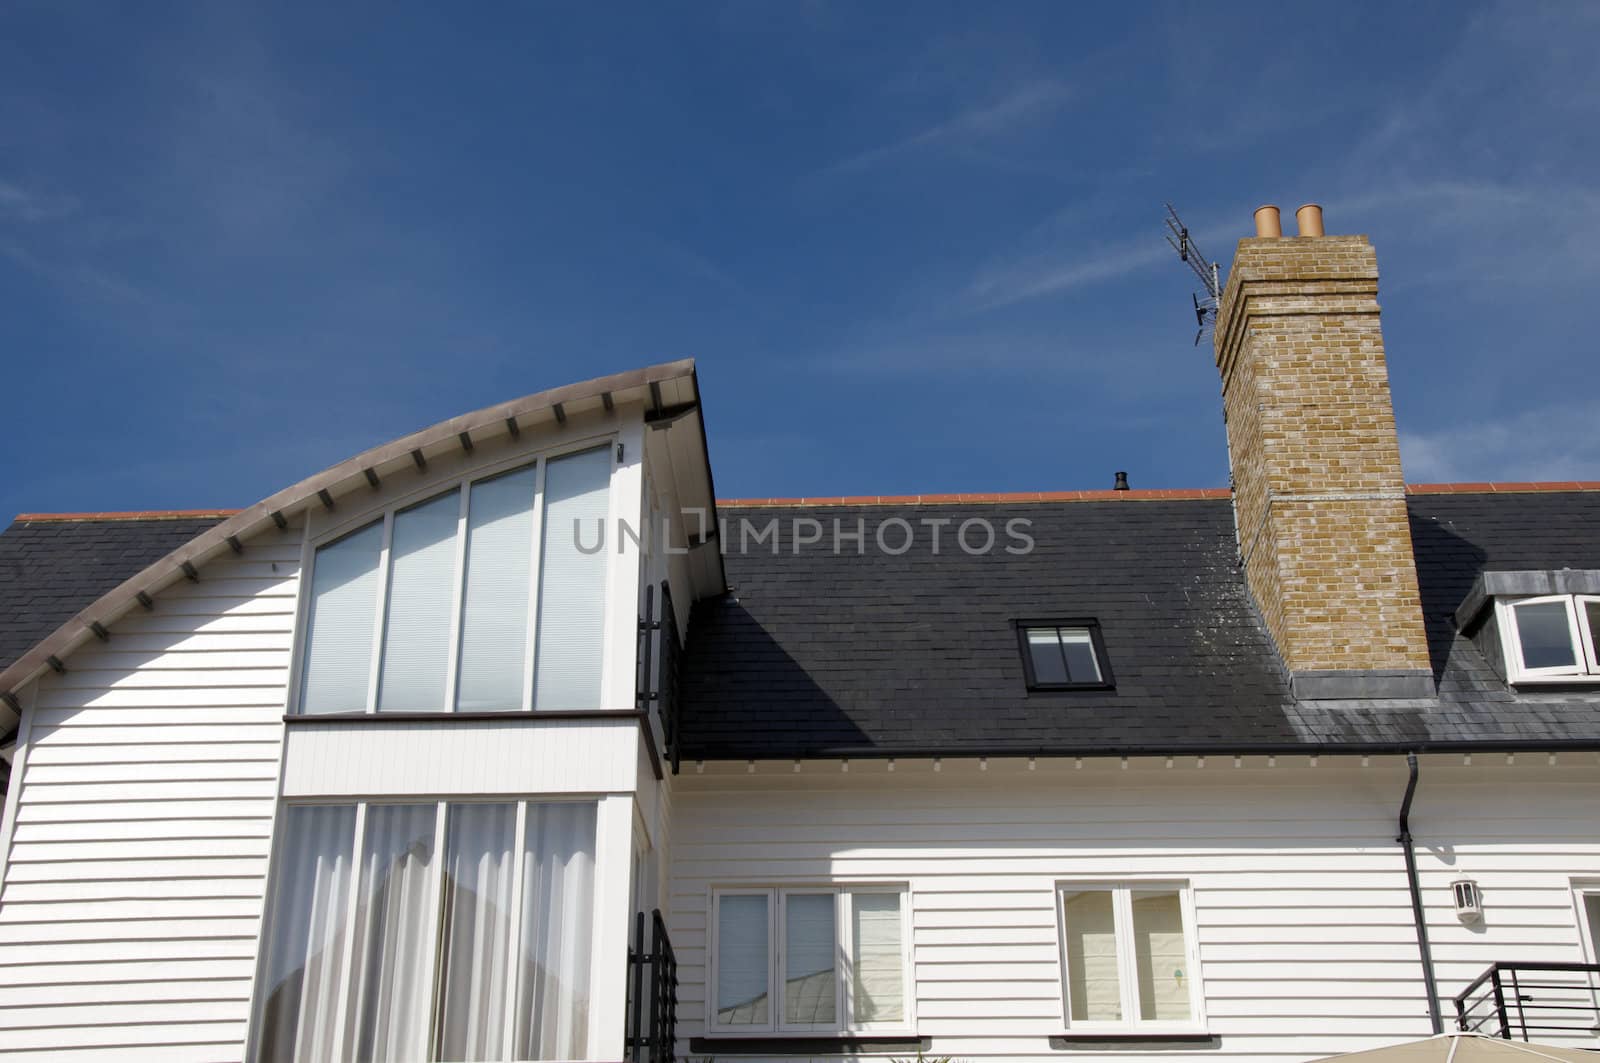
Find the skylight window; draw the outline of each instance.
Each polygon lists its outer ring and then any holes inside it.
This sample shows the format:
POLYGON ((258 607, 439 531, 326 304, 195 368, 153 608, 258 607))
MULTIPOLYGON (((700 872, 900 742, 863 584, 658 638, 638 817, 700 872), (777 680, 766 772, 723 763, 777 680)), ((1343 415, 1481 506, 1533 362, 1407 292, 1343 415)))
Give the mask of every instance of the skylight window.
POLYGON ((1020 621, 1016 624, 1028 690, 1038 691, 1110 688, 1113 684, 1098 623, 1092 620, 1042 620, 1038 621, 1020 621))
POLYGON ((1600 682, 1600 647, 1596 644, 1600 630, 1600 595, 1566 594, 1516 599, 1502 599, 1497 602, 1508 676, 1514 682, 1600 682))

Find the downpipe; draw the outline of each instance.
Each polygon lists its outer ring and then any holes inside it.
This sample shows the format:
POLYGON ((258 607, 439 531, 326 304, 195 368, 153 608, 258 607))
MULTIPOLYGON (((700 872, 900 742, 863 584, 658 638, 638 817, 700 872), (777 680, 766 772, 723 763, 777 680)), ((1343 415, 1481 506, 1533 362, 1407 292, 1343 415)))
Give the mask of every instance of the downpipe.
POLYGON ((1412 836, 1409 824, 1409 816, 1418 780, 1418 764, 1416 752, 1410 752, 1406 755, 1409 777, 1398 819, 1399 834, 1396 840, 1403 848, 1416 932, 1428 1003, 1432 1032, 1436 1035, 1443 1033, 1441 1007, 1427 930, 1412 836))

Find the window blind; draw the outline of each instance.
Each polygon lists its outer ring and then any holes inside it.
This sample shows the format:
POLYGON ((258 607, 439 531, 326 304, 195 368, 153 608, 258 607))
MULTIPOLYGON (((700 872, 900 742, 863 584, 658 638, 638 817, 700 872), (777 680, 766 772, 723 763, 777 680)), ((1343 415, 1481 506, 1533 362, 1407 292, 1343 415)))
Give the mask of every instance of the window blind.
POLYGON ((900 1022, 904 1020, 904 1003, 901 899, 898 893, 854 893, 850 896, 853 915, 852 933, 855 980, 855 1022, 860 1023, 900 1022))
POLYGON ((534 700, 535 708, 581 709, 599 707, 602 669, 607 554, 605 545, 611 463, 609 446, 551 460, 546 465, 534 700))
POLYGON ((367 707, 383 525, 380 520, 316 550, 308 618, 300 710, 304 713, 359 712, 367 707))
POLYGON ((728 894, 719 897, 718 912, 717 1022, 723 1025, 765 1025, 769 1020, 768 993, 769 954, 768 949, 768 896, 764 894, 728 894))
POLYGON ((1138 980, 1141 1021, 1187 1021, 1191 1016, 1187 956, 1180 896, 1176 891, 1133 891, 1131 896, 1133 951, 1138 980))
POLYGON ((526 667, 536 470, 531 467, 471 485, 469 500, 466 567, 462 617, 457 708, 462 711, 520 710, 527 683, 526 667))
POLYGON ((1067 952, 1070 1016, 1073 1021, 1119 1021, 1123 1018, 1118 964, 1113 895, 1110 890, 1088 890, 1067 895, 1064 901, 1064 918, 1067 952))
POLYGON ((456 576, 456 540, 460 502, 459 489, 395 514, 391 533, 390 570, 382 665, 377 707, 382 710, 439 711, 446 710, 445 687, 452 605, 456 576))
POLYGON ((837 1012, 835 896, 831 894, 813 894, 791 893, 785 899, 785 949, 784 1022, 788 1024, 835 1024, 837 1012))

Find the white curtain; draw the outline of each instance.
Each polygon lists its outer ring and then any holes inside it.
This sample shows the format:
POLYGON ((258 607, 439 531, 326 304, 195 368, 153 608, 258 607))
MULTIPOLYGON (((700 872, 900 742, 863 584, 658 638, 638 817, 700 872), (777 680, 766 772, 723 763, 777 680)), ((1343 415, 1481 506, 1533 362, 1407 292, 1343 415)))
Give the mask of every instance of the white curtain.
POLYGON ((371 805, 367 810, 358 891, 344 1059, 392 1063, 419 1058, 426 1051, 432 984, 428 975, 429 947, 436 924, 436 912, 431 908, 436 806, 430 805, 371 805))
POLYGON ((853 916, 853 961, 855 984, 855 1020, 861 1023, 899 1022, 904 1019, 904 955, 902 936, 901 898, 898 893, 856 893, 851 896, 853 916))
POLYGON ((520 710, 526 685, 527 630, 530 591, 536 470, 530 467, 473 484, 470 490, 466 568, 461 635, 457 708, 462 711, 520 710))
POLYGON ((517 962, 519 979, 516 1009, 515 1057, 521 1059, 580 1059, 586 1057, 592 941, 596 805, 587 803, 529 804, 524 834, 525 846, 521 869, 522 883, 521 928, 517 962))
POLYGON ((837 1006, 836 957, 837 953, 836 900, 833 894, 812 894, 790 893, 785 898, 784 1022, 790 1024, 832 1024, 836 1022, 837 1006))
POLYGON ((1140 1000, 1140 1020, 1145 1021, 1184 1021, 1190 1018, 1189 974, 1180 897, 1176 891, 1131 891, 1133 950, 1138 976, 1140 1000))
POLYGON ((383 525, 380 520, 317 550, 314 560, 300 708, 301 713, 360 712, 366 708, 369 682, 383 525))
POLYGON ((351 806, 290 806, 282 809, 281 839, 264 944, 263 985, 257 1006, 257 1059, 265 1063, 323 1063, 341 1058, 336 1046, 338 1002, 343 981, 344 939, 354 840, 355 808, 351 806))
POLYGON ((1110 890, 1088 890, 1065 894, 1063 918, 1065 927, 1070 1015, 1072 1021, 1116 1021, 1122 1019, 1121 994, 1118 965, 1113 895, 1110 890))
POLYGON ((769 950, 768 895, 764 894, 724 894, 718 899, 717 953, 718 965, 716 993, 717 1022, 723 1025, 765 1025, 769 1020, 768 992, 769 950))
POLYGON ((516 817, 516 804, 461 804, 449 808, 441 917, 438 1001, 437 1061, 493 1060, 507 1057, 505 1010, 509 1002, 509 946, 516 817))
POLYGON ((548 461, 544 489, 545 510, 542 545, 534 704, 536 708, 582 709, 599 707, 607 556, 616 547, 605 526, 608 508, 611 453, 608 446, 548 461))
POLYGON ((461 496, 458 489, 394 515, 391 535, 390 572, 378 706, 379 710, 446 711, 445 682, 451 623, 451 611, 456 581, 456 541, 461 496))

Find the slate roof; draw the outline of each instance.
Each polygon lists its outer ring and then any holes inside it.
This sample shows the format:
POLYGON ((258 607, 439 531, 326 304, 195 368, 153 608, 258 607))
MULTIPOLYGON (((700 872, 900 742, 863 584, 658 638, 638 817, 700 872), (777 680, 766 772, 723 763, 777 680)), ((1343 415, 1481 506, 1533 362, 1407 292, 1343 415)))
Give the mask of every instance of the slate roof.
MULTIPOLYGON (((682 741, 686 758, 925 754, 1386 748, 1480 743, 1510 747, 1600 741, 1600 694, 1518 693, 1506 687, 1470 640, 1457 636, 1450 616, 1481 570, 1600 568, 1600 491, 1416 494, 1407 499, 1439 698, 1407 703, 1296 703, 1237 567, 1228 499, 730 507, 726 567, 733 592, 695 606, 684 670, 682 741), (1116 689, 1028 694, 1010 620, 1091 615, 1101 622, 1116 689), (956 527, 974 516, 996 523, 994 551, 970 557, 953 542, 956 527), (872 547, 878 524, 898 517, 916 532, 911 550, 894 557, 872 547), (1036 548, 1024 557, 1006 554, 1005 520, 1029 519, 1036 548), (780 520, 780 552, 766 542, 738 550, 741 520, 758 529, 780 520), (861 521, 867 549, 833 555, 831 535, 835 518, 847 534, 861 521), (794 550, 791 533, 795 518, 821 521, 823 541, 794 550), (936 557, 924 519, 946 519, 936 557)), ((214 517, 16 521, 0 535, 0 669, 110 588, 220 521, 214 517)))
POLYGON ((138 518, 65 520, 16 520, 0 536, 0 670, 5 668, 67 620, 125 580, 220 521, 218 517, 164 519, 138 518))
POLYGON ((1470 641, 1456 636, 1449 616, 1481 569, 1600 567, 1600 492, 1413 495, 1408 499, 1439 698, 1402 703, 1296 702, 1236 564, 1231 508, 1227 499, 980 505, 757 507, 723 511, 730 524, 725 562, 733 592, 695 607, 684 669, 683 756, 693 758, 972 754, 1370 748, 1589 741, 1600 747, 1600 695, 1516 694, 1495 675, 1470 641), (1011 620, 1054 616, 1098 618, 1117 683, 1112 691, 1027 693, 1011 620), (1025 556, 964 554, 949 541, 954 529, 970 518, 1031 520, 1036 549, 1025 556), (896 518, 921 531, 913 549, 896 558, 871 547, 878 523, 896 518), (776 517, 784 537, 775 556, 768 544, 740 551, 739 520, 759 529, 776 517), (863 520, 868 550, 834 557, 830 535, 836 517, 847 532, 863 520), (822 521, 824 541, 795 550, 787 532, 796 517, 822 521), (920 519, 950 518, 937 558, 920 519))

